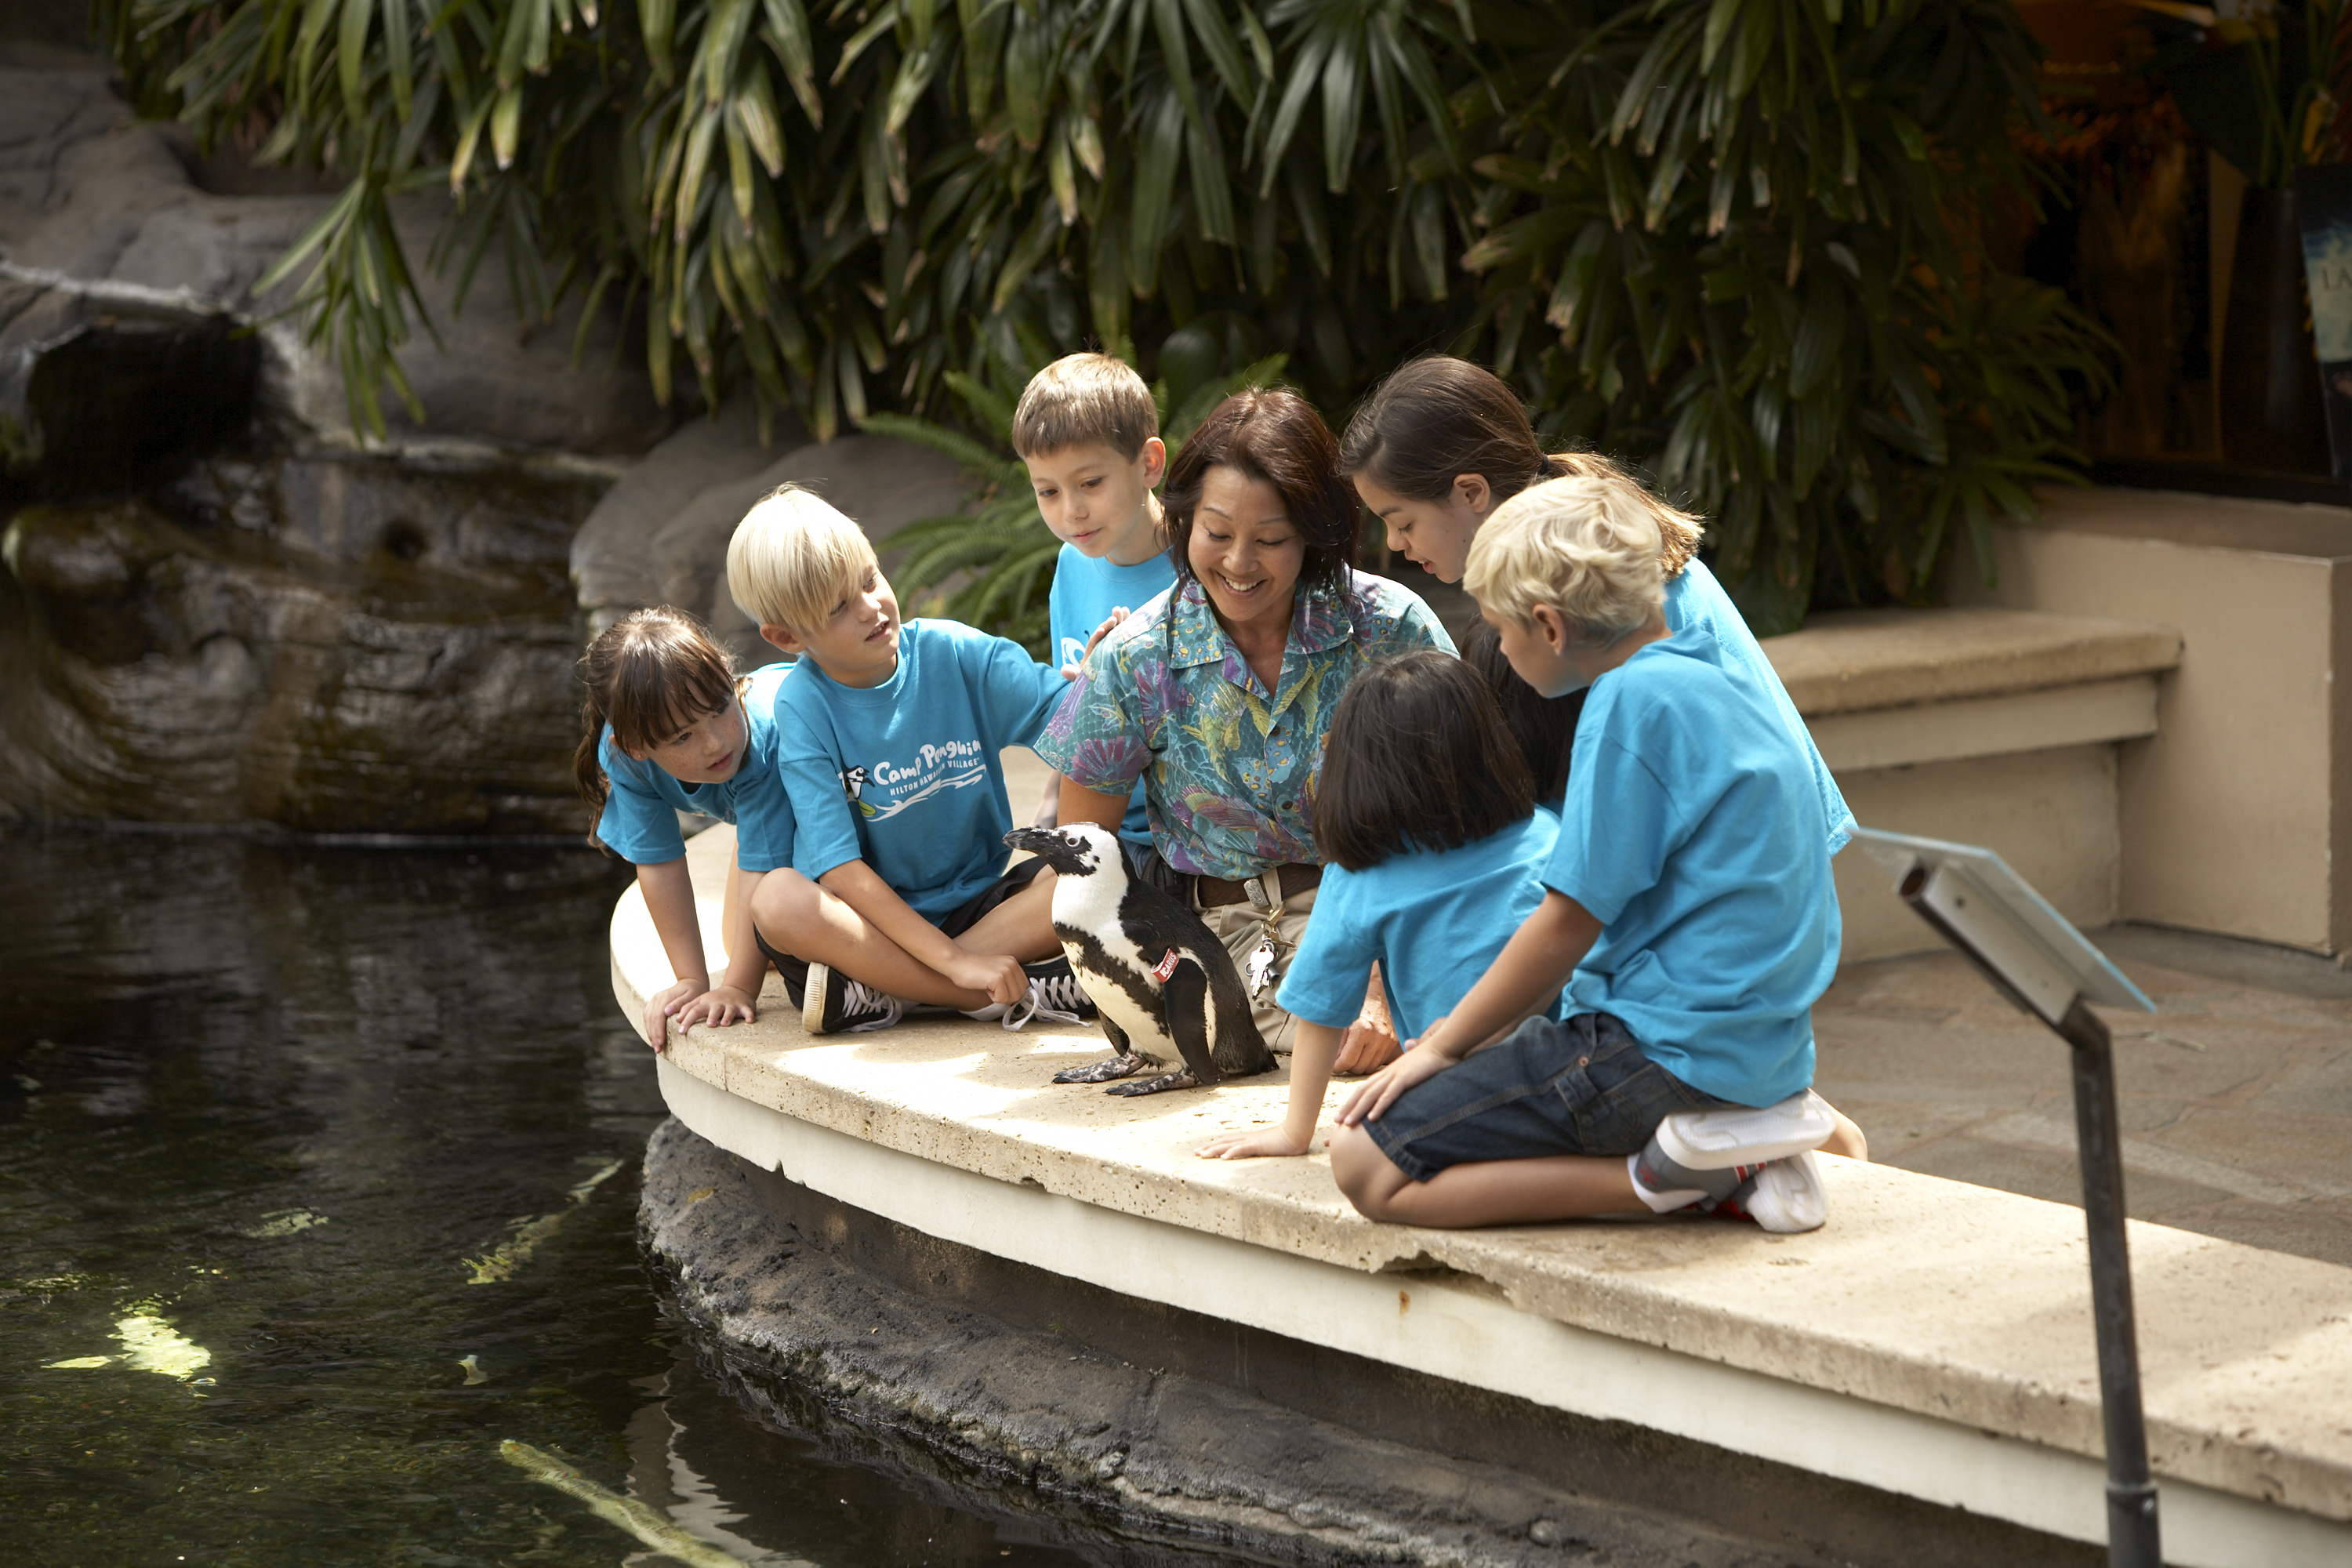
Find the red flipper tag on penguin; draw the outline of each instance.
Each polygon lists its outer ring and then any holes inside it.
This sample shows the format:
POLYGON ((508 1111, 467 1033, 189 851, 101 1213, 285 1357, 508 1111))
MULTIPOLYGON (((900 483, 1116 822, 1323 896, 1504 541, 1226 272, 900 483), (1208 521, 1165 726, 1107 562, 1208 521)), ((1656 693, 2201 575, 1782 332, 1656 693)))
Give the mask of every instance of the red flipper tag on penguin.
POLYGON ((1150 971, 1154 979, 1163 984, 1172 976, 1180 961, 1180 955, 1172 949, 1167 952, 1162 960, 1150 971))

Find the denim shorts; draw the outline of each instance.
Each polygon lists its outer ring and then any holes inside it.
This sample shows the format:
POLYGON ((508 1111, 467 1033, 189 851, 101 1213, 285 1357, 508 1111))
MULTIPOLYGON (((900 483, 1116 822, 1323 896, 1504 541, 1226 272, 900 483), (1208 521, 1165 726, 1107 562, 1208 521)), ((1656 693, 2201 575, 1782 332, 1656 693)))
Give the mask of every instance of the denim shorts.
POLYGON ((1528 1019, 1509 1036, 1407 1090, 1365 1130, 1391 1162, 1411 1179, 1423 1182, 1452 1165, 1476 1162, 1562 1155, 1620 1156, 1640 1152, 1664 1117, 1680 1111, 1716 1109, 1730 1103, 1685 1084, 1649 1059, 1621 1021, 1608 1015, 1582 1014, 1565 1020, 1528 1019))

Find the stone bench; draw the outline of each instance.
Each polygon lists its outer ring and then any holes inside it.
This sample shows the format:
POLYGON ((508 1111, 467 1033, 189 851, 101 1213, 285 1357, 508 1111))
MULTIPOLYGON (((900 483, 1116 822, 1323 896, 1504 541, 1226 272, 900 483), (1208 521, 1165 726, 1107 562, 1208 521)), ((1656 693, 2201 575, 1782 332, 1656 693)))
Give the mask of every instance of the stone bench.
MULTIPOLYGON (((1326 1157, 1225 1163, 1198 1161, 1190 1151, 1216 1132, 1279 1119, 1286 1092, 1284 1075, 1134 1101, 1049 1079, 1107 1048, 1095 1032, 1014 1034, 954 1018, 919 1018, 875 1035, 808 1038, 772 975, 759 1022, 678 1040, 659 1063, 660 1087, 674 1115, 713 1144, 859 1212, 1095 1287, 1554 1408, 2078 1541, 2104 1539, 2103 1463, 2083 1223, 2075 1209, 1875 1165, 1825 1159, 1832 1216, 1822 1231, 1786 1238, 1714 1221, 1575 1225, 1461 1233, 1380 1225, 1358 1217, 1334 1188, 1326 1157)), ((2352 1562, 2352 1270, 2137 1223, 2131 1236, 2151 1448, 2160 1481, 2168 1562, 2286 1568, 2352 1562)), ((633 1021, 669 971, 635 890, 621 899, 611 930, 615 998, 633 1021)), ((722 827, 688 845, 707 932, 713 930, 732 834, 722 827)))
MULTIPOLYGON (((1992 846, 2076 924, 2102 926, 2116 919, 2121 862, 2118 793, 2119 744, 2157 732, 2160 678, 2181 661, 2182 636, 2167 626, 2000 608, 1843 612, 1814 616, 1802 630, 1761 643, 1861 823, 1875 827, 1992 846)), ((1836 864, 1848 961, 1935 947, 1935 935, 1894 898, 1880 872, 1858 849, 1846 851, 1836 864)))

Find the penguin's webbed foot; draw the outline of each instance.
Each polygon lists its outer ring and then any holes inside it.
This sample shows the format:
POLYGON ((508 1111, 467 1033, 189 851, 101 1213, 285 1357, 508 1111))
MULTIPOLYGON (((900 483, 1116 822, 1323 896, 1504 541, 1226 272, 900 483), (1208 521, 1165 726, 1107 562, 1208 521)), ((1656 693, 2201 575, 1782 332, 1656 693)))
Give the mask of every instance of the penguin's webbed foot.
POLYGON ((1084 1067, 1068 1068, 1055 1074, 1052 1081, 1057 1084, 1075 1083, 1100 1083, 1130 1077, 1149 1065, 1144 1058, 1136 1054, 1123 1053, 1084 1067))
POLYGON ((1119 1083, 1110 1086, 1106 1092, 1125 1097, 1138 1097, 1164 1091, 1195 1087, 1199 1080, 1189 1069, 1181 1069, 1145 1080, 1119 1083))

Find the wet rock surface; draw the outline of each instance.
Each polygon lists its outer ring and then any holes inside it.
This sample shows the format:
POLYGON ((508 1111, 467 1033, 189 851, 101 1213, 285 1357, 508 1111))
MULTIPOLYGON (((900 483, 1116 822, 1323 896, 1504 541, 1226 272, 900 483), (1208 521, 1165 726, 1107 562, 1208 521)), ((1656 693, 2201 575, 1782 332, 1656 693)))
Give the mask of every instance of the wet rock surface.
POLYGON ((11 581, 0 584, 0 658, 13 677, 0 687, 0 801, 31 816, 270 825, 313 832, 576 832, 581 821, 567 767, 575 724, 571 670, 579 635, 562 566, 571 532, 604 487, 602 476, 559 464, 490 458, 432 467, 375 456, 214 457, 145 497, 30 503, 15 513, 0 541, 11 581))
POLYGON ((898 441, 853 436, 819 447, 788 422, 763 444, 746 408, 672 426, 614 319, 592 323, 574 364, 576 314, 518 325, 508 268, 494 246, 456 311, 456 272, 434 278, 425 258, 449 215, 437 199, 401 198, 394 214, 439 341, 420 323, 402 362, 425 408, 420 424, 386 403, 390 442, 375 448, 355 437, 340 373, 283 315, 293 284, 257 300, 251 289, 334 199, 331 181, 201 154, 183 127, 137 121, 97 56, 0 36, 0 521, 9 580, 0 583, 0 649, 14 678, 0 691, 0 812, 56 817, 278 826, 323 833, 572 833, 583 826, 568 773, 579 701, 570 668, 583 637, 640 605, 675 604, 706 616, 747 668, 775 657, 726 589, 725 545, 751 502, 787 480, 819 489, 883 540, 904 521, 960 508, 966 487, 953 462, 898 441))
POLYGON ((0 41, 0 533, 8 577, 0 585, 0 811, 39 817, 252 825, 327 833, 574 833, 583 825, 568 773, 578 705, 571 671, 581 632, 566 570, 571 537, 618 471, 668 429, 633 357, 612 355, 614 323, 591 330, 583 367, 572 365, 572 322, 518 328, 501 258, 487 257, 462 316, 452 310, 455 277, 429 279, 423 258, 446 213, 431 200, 407 201, 396 214, 440 339, 419 328, 403 361, 426 408, 421 426, 391 415, 391 443, 371 450, 352 436, 341 376, 276 311, 291 286, 256 300, 251 287, 333 199, 314 177, 201 157, 181 127, 140 122, 110 89, 105 61, 37 43, 0 41))
POLYGON ((646 1160, 639 1229, 656 1261, 674 1277, 678 1303, 708 1335, 746 1405, 798 1410, 821 1402, 835 1420, 918 1439, 946 1470, 994 1479, 1001 1501, 1108 1532, 1300 1563, 1598 1564, 1721 1568, 1826 1563, 1828 1556, 1744 1542, 1694 1524, 1550 1487, 1510 1469, 1387 1442, 1203 1379, 1135 1363, 1097 1349, 1066 1323, 1046 1333, 1016 1328, 961 1303, 961 1282, 944 1266, 920 1294, 856 1267, 843 1237, 780 1221, 761 1200, 751 1168, 670 1120, 654 1132, 646 1160))

